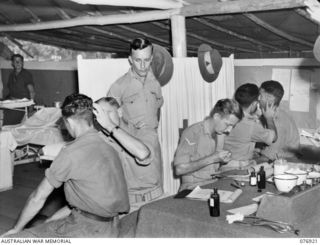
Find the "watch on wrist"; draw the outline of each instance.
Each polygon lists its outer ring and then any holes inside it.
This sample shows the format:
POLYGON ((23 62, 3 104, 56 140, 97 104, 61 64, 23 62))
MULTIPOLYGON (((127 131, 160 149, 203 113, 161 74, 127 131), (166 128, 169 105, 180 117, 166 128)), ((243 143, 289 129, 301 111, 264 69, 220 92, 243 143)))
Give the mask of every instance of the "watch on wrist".
POLYGON ((110 136, 112 136, 113 138, 114 130, 118 130, 120 127, 119 126, 115 126, 110 132, 110 136))

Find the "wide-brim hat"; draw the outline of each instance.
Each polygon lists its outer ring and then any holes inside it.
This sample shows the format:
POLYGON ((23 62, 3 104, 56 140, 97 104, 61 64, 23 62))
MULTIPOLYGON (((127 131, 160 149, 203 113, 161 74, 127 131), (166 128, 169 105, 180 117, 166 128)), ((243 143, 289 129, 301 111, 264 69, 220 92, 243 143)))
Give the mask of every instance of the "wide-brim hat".
POLYGON ((319 35, 314 44, 313 51, 314 56, 320 63, 320 37, 319 35))
POLYGON ((153 58, 151 66, 153 72, 155 76, 161 85, 162 86, 166 85, 170 80, 173 74, 173 63, 172 58, 169 52, 163 47, 159 45, 155 44, 153 44, 153 58))
POLYGON ((205 44, 201 44, 198 49, 198 65, 199 63, 200 72, 202 76, 205 81, 210 83, 215 81, 218 76, 222 66, 222 59, 220 54, 218 50, 214 49, 212 49, 209 45, 205 44))

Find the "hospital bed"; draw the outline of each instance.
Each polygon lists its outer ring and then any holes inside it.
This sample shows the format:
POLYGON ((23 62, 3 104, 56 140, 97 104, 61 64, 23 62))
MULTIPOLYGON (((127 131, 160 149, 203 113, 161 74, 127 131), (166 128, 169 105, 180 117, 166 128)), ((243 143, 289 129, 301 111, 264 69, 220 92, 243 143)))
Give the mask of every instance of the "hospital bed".
POLYGON ((16 149, 14 153, 14 165, 37 161, 39 158, 38 154, 40 149, 44 146, 53 144, 62 143, 68 140, 68 137, 67 133, 62 133, 64 132, 62 124, 61 115, 61 109, 53 107, 43 108, 41 109, 18 125, 3 126, 2 131, 10 131, 17 144, 16 149))

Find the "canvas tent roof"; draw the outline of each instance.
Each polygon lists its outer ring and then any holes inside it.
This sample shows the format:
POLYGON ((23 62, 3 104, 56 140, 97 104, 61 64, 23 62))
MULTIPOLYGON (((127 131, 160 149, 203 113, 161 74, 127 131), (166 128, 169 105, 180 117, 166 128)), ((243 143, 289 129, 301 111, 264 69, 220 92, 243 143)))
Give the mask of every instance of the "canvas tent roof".
POLYGON ((119 57, 126 56, 128 51, 128 43, 134 38, 140 36, 146 36, 153 42, 166 47, 172 53, 172 38, 170 16, 177 14, 186 16, 187 50, 188 56, 196 56, 198 46, 202 43, 206 43, 219 50, 224 57, 232 53, 238 58, 296 57, 312 57, 313 45, 319 33, 319 26, 317 18, 311 17, 305 6, 313 6, 313 10, 318 11, 320 5, 318 1, 312 0, 219 0, 187 0, 180 2, 181 8, 157 9, 152 7, 153 1, 173 2, 175 0, 149 0, 151 7, 132 6, 139 1, 127 1, 131 6, 117 6, 89 4, 81 4, 74 0, 2 0, 0 4, 0 34, 12 40, 18 39, 27 40, 60 47, 84 51, 96 51, 117 53, 119 57))

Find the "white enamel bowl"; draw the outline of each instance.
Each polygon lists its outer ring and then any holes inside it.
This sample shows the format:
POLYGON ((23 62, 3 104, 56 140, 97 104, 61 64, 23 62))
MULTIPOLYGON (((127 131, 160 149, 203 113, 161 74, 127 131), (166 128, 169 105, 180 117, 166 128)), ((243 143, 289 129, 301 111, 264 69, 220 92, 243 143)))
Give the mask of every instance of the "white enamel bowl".
POLYGON ((280 192, 288 192, 294 188, 297 185, 298 177, 294 175, 288 174, 282 174, 274 176, 274 181, 277 188, 280 192))
POLYGON ((302 181, 306 181, 308 172, 303 170, 297 169, 291 169, 284 172, 287 174, 294 175, 298 177, 297 184, 298 185, 300 185, 304 182, 302 181))

